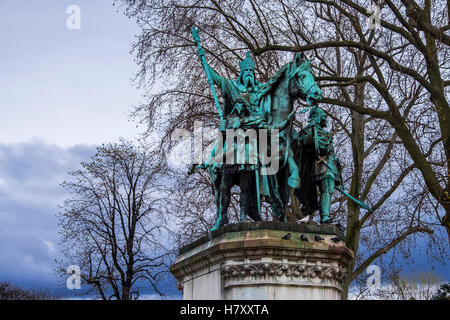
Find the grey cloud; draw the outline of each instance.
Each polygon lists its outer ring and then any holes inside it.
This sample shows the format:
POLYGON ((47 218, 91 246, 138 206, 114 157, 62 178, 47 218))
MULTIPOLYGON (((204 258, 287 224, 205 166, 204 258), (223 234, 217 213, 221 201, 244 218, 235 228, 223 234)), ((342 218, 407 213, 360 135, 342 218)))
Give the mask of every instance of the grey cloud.
POLYGON ((54 259, 58 257, 57 245, 58 239, 56 215, 59 206, 67 195, 59 185, 67 176, 68 171, 76 170, 80 166, 80 162, 88 160, 95 152, 95 146, 80 145, 69 148, 62 148, 54 145, 50 145, 40 140, 34 140, 30 142, 18 144, 0 144, 0 281, 10 281, 24 286, 43 287, 56 287, 57 281, 54 272, 54 259))

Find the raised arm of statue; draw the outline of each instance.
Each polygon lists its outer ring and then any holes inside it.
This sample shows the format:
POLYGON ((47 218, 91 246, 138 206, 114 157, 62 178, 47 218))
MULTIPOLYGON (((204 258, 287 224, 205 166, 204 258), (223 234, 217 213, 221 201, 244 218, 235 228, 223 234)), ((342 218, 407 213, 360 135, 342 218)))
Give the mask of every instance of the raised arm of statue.
POLYGON ((205 64, 208 69, 212 79, 215 85, 222 89, 222 87, 223 81, 227 80, 221 76, 207 63, 205 64))
MULTIPOLYGON (((197 47, 197 54, 200 60, 200 61, 204 60, 203 64, 204 68, 207 68, 215 85, 219 87, 223 86, 222 85, 222 82, 224 78, 219 75, 208 63, 206 60, 205 53, 203 47, 199 44, 197 47)), ((199 43, 200 43, 200 40, 198 36, 198 32, 196 30, 194 33, 193 31, 194 40, 199 43)))
MULTIPOLYGON (((221 121, 223 121, 223 112, 220 105, 214 86, 215 81, 210 71, 214 71, 209 66, 206 61, 203 49, 202 48, 197 28, 193 26, 191 30, 192 31, 192 35, 197 46, 198 54, 202 65, 206 74, 208 83, 212 92, 213 98, 221 121)), ((217 81, 217 76, 216 79, 217 81)))

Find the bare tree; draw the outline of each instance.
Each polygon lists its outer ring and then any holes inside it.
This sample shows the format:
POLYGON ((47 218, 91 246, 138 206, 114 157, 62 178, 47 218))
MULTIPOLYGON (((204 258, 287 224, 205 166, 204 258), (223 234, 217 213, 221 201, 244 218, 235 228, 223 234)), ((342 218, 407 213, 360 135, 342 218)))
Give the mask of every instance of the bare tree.
MULTIPOLYGON (((222 75, 232 78, 237 77, 237 67, 246 50, 251 50, 257 59, 256 69, 259 80, 265 81, 291 57, 291 52, 306 51, 313 60, 316 77, 324 91, 325 110, 332 119, 331 128, 338 154, 345 164, 344 178, 352 196, 372 204, 375 213, 362 212, 358 206, 342 197, 337 197, 333 206, 334 219, 347 227, 345 243, 358 257, 349 268, 343 296, 347 296, 349 286, 362 276, 368 266, 375 261, 380 264, 384 255, 390 251, 407 258, 416 241, 429 240, 430 254, 441 260, 448 255, 448 246, 436 245, 443 240, 436 226, 448 227, 448 145, 445 141, 447 132, 445 89, 447 85, 449 50, 445 33, 448 29, 448 8, 442 5, 431 7, 428 0, 421 7, 410 1, 382 1, 381 32, 368 28, 365 22, 370 15, 366 10, 377 1, 349 1, 306 0, 302 2, 285 0, 259 2, 238 0, 218 1, 214 0, 156 1, 123 1, 126 14, 136 18, 142 30, 133 48, 141 68, 136 80, 152 89, 149 101, 136 109, 133 115, 147 123, 149 133, 158 128, 163 134, 161 149, 168 151, 172 148, 171 134, 178 128, 192 129, 195 120, 202 121, 206 127, 217 127, 217 116, 188 30, 193 23, 200 29, 209 63, 222 75), (422 24, 414 27, 414 12, 421 14, 422 24), (401 11, 413 12, 409 22, 402 18, 401 11), (164 86, 152 87, 156 79, 164 81, 164 86)), ((180 197, 180 218, 191 220, 192 232, 184 233, 194 237, 208 230, 214 210, 207 177, 199 173, 189 178, 180 177, 180 195, 186 191, 195 197, 180 197)), ((295 216, 300 210, 294 200, 291 206, 295 216)), ((297 117, 295 123, 299 129, 306 120, 297 117)))
POLYGON ((81 169, 70 173, 72 180, 63 182, 62 186, 70 193, 70 198, 65 201, 59 216, 61 242, 66 259, 59 264, 63 273, 69 265, 78 265, 81 269, 82 284, 86 289, 83 293, 95 292, 103 299, 129 300, 139 297, 140 286, 150 287, 159 294, 163 294, 159 287, 159 282, 168 271, 169 258, 171 254, 163 206, 160 200, 164 197, 163 176, 167 175, 163 161, 157 152, 148 149, 144 146, 136 146, 129 142, 123 140, 117 144, 102 145, 90 162, 82 162, 81 169))

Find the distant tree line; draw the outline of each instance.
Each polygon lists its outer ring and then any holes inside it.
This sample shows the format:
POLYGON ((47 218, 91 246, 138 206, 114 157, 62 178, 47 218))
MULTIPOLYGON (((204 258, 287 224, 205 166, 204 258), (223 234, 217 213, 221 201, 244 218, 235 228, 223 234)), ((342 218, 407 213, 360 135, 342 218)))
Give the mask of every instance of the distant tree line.
POLYGON ((53 300, 61 298, 57 295, 53 294, 48 290, 38 289, 25 289, 21 287, 6 281, 0 283, 0 300, 53 300))

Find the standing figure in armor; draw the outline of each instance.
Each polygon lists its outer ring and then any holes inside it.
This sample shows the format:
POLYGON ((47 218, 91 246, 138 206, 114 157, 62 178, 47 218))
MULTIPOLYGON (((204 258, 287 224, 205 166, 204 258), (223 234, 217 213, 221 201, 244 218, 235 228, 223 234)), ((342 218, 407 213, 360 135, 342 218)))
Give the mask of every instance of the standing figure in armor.
POLYGON ((331 223, 330 213, 331 197, 336 186, 343 186, 343 182, 341 174, 341 166, 334 150, 332 137, 325 129, 327 125, 326 118, 326 113, 315 105, 310 112, 308 125, 300 132, 297 142, 297 148, 295 156, 300 166, 300 178, 302 182, 300 189, 295 190, 295 194, 300 200, 302 212, 305 216, 311 215, 316 210, 320 211, 322 224, 327 224, 331 223), (319 189, 320 195, 320 201, 318 198, 317 189, 319 189))

